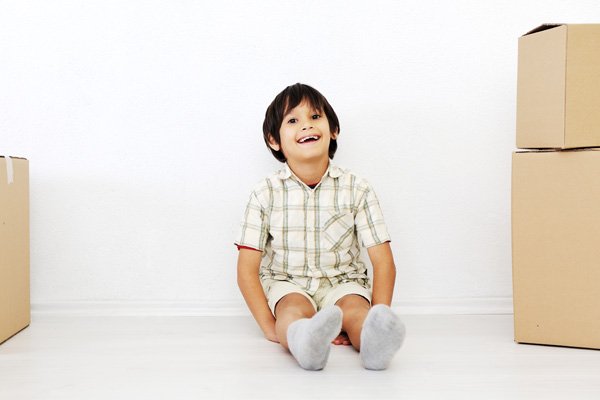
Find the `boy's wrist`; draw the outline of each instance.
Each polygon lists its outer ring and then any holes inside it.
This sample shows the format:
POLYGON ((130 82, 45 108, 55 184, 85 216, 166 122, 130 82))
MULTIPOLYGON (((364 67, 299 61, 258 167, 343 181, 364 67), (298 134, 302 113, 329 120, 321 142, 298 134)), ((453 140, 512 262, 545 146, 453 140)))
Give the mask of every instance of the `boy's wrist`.
POLYGON ((275 324, 273 324, 272 328, 268 328, 264 329, 263 330, 264 337, 270 341, 277 342, 279 342, 279 339, 278 339, 275 327, 275 324))
POLYGON ((267 318, 264 320, 260 321, 259 325, 264 335, 267 339, 272 340, 272 338, 276 338, 275 319, 275 318, 271 316, 271 318, 267 318))

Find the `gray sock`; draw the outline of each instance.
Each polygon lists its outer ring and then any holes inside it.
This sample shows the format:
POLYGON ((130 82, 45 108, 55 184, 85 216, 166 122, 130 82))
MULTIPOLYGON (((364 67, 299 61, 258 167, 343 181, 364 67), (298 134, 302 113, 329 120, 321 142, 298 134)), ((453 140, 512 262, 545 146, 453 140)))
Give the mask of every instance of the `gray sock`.
POLYGON ((324 309, 317 313, 310 319, 303 319, 296 321, 289 325, 287 333, 288 346, 290 351, 302 368, 309 370, 320 370, 324 368, 327 362, 331 346, 331 342, 340 333, 342 324, 342 312, 340 308, 336 306, 332 306, 324 309))
POLYGON ((360 356, 363 365, 366 369, 373 370, 382 370, 388 367, 394 355, 401 347, 405 337, 405 327, 398 316, 387 305, 379 304, 372 307, 367 316, 364 323, 361 334, 360 356))

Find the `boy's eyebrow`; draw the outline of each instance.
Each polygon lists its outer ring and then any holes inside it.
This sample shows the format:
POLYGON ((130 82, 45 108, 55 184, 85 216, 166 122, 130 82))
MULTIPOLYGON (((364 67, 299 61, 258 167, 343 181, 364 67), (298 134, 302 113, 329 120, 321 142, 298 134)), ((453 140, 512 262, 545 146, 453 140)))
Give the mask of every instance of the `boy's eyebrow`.
MULTIPOLYGON (((310 106, 310 112, 313 113, 323 113, 324 111, 317 108, 311 105, 310 106)), ((298 107, 297 106, 290 109, 283 114, 283 118, 285 118, 291 115, 294 108, 298 107)))

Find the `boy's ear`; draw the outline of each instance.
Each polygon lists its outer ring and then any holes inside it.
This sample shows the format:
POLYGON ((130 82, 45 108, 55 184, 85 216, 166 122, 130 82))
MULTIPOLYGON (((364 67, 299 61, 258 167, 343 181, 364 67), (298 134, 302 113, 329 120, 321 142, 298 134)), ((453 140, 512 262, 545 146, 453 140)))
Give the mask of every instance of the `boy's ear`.
POLYGON ((268 138, 269 146, 270 147, 274 150, 276 151, 280 151, 281 147, 280 146, 275 140, 272 135, 269 134, 268 138))
POLYGON ((337 140, 337 139, 339 132, 337 129, 333 132, 331 132, 331 139, 333 140, 337 140))

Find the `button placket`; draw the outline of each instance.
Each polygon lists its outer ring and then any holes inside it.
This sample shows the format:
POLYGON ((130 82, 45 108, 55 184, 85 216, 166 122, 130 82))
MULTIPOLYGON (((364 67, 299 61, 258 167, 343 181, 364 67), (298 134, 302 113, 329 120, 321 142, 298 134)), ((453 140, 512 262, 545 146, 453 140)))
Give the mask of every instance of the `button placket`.
POLYGON ((320 191, 320 187, 318 186, 312 189, 300 182, 299 183, 303 190, 304 200, 305 224, 305 232, 304 236, 305 240, 305 253, 306 266, 311 273, 315 273, 322 272, 319 259, 320 255, 320 251, 319 249, 321 237, 320 236, 320 226, 321 222, 319 219, 318 198, 320 191))
POLYGON ((309 205, 311 201, 312 195, 312 191, 307 187, 303 186, 304 194, 305 202, 304 200, 305 214, 305 221, 306 227, 305 240, 306 252, 305 256, 307 261, 308 267, 311 271, 315 269, 315 265, 312 258, 310 258, 310 254, 314 254, 314 240, 313 242, 315 228, 314 223, 314 212, 309 205))

